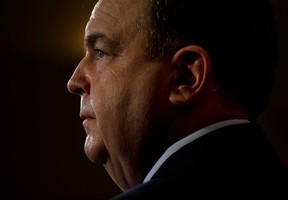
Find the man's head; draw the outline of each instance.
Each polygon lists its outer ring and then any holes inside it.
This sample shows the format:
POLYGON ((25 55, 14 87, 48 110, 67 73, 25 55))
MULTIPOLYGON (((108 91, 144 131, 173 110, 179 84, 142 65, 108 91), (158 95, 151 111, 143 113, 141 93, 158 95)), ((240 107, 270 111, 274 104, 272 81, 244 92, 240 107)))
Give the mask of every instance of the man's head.
POLYGON ((275 57, 273 16, 269 14, 266 18, 266 9, 260 5, 255 6, 251 0, 242 0, 237 3, 234 1, 194 0, 188 1, 180 0, 99 0, 95 7, 85 30, 85 54, 68 83, 68 88, 70 92, 81 96, 81 104, 80 115, 84 120, 83 125, 87 134, 85 145, 85 152, 92 161, 102 163, 118 186, 124 190, 141 182, 149 169, 159 157, 171 144, 202 127, 218 121, 234 118, 253 118, 262 111, 270 92, 270 77, 275 57), (258 23, 257 15, 261 19, 263 14, 265 18, 258 23), (256 13, 253 7, 261 8, 256 13))

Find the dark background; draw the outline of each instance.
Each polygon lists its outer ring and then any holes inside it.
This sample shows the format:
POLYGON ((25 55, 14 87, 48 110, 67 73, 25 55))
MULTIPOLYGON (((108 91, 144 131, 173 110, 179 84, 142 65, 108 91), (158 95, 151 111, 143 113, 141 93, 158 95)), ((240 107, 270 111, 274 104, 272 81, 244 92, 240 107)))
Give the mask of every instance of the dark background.
MULTIPOLYGON (((83 38, 85 25, 88 20, 95 1, 85 0, 74 1, 70 0, 53 0, 43 1, 29 0, 23 1, 16 0, 12 1, 3 1, 1 15, 3 20, 1 24, 2 48, 1 58, 2 62, 1 66, 2 106, 4 111, 2 115, 1 148, 1 178, 2 182, 0 198, 5 199, 57 199, 62 200, 75 199, 108 199, 121 191, 117 188, 102 166, 91 163, 85 155, 83 148, 85 136, 79 117, 79 98, 69 93, 66 88, 67 81, 83 55, 83 38)), ((280 62, 274 91, 266 111, 259 117, 258 121, 265 129, 280 158, 288 169, 288 92, 287 88, 288 84, 288 0, 278 0, 277 6, 278 14, 278 24, 280 35, 280 62)))

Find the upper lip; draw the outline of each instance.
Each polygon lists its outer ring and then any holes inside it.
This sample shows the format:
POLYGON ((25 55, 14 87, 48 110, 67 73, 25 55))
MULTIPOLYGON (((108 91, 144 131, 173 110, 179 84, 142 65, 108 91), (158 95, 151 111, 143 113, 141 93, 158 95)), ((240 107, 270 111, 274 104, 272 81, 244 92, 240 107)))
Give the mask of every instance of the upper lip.
POLYGON ((94 118, 93 115, 89 114, 86 112, 81 111, 80 114, 80 118, 84 120, 88 118, 94 118))
POLYGON ((94 112, 90 109, 87 108, 89 107, 83 106, 80 110, 80 118, 84 120, 88 118, 95 118, 94 112))
POLYGON ((93 111, 92 106, 89 99, 85 97, 83 97, 81 98, 80 107, 80 118, 84 120, 90 118, 95 118, 95 115, 93 111))
POLYGON ((90 117, 88 117, 88 116, 81 112, 80 113, 80 118, 84 120, 90 117))

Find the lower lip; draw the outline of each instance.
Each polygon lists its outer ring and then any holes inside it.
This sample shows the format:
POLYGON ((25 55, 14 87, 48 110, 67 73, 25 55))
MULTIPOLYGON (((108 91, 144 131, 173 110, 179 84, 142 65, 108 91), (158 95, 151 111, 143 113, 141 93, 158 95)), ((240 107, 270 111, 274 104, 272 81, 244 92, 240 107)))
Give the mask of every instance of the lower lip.
POLYGON ((86 118, 82 123, 82 125, 87 135, 89 135, 89 131, 90 132, 92 127, 91 126, 91 122, 89 126, 89 122, 93 119, 91 118, 86 118))
POLYGON ((84 126, 88 125, 86 124, 89 123, 89 121, 93 120, 90 118, 86 118, 82 123, 83 127, 84 126))

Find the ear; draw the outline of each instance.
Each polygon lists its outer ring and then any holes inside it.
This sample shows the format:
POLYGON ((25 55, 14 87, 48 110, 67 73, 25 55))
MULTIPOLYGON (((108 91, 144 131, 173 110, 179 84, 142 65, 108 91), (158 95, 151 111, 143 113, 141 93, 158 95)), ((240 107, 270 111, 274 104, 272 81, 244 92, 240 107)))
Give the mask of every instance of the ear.
POLYGON ((176 80, 175 81, 169 97, 170 102, 175 105, 185 105, 190 103, 194 100, 197 95, 203 88, 209 77, 210 71, 210 59, 208 53, 202 48, 198 46, 194 45, 184 47, 175 53, 172 60, 173 64, 176 68, 177 72, 176 80))

